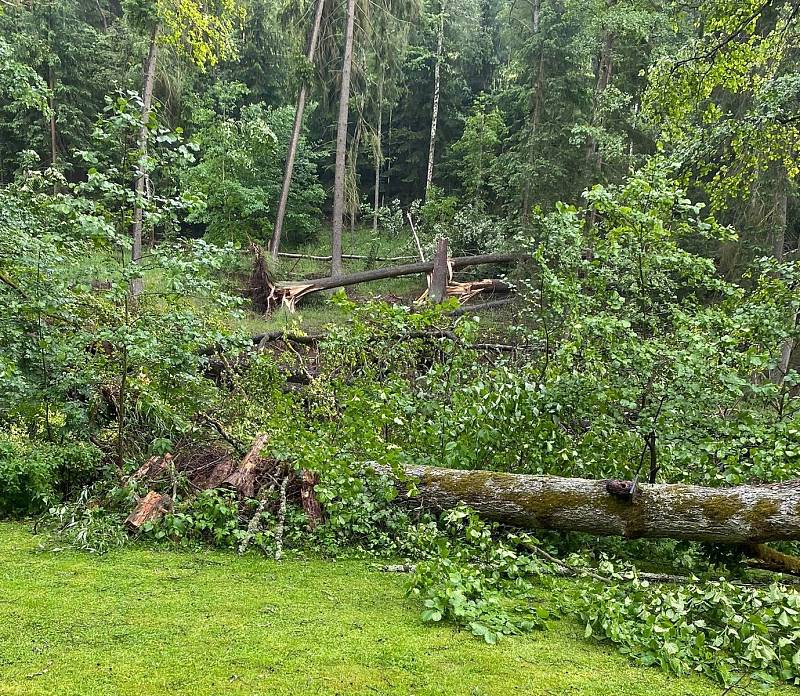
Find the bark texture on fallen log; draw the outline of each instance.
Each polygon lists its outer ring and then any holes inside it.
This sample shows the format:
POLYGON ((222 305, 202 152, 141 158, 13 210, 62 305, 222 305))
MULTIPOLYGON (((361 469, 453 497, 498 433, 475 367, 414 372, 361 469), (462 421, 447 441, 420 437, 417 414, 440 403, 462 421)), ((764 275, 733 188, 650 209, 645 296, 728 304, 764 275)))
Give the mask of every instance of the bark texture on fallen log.
MULTIPOLYGON (((368 255, 352 254, 342 254, 341 258, 344 260, 358 260, 380 262, 393 262, 414 260, 417 257, 411 256, 382 257, 378 256, 373 257, 368 255)), ((315 255, 294 253, 279 252, 278 255, 281 258, 285 258, 299 260, 306 260, 330 262, 332 260, 332 256, 315 255)))
POLYGON ((309 470, 303 469, 301 473, 301 486, 300 491, 302 507, 308 518, 308 526, 310 530, 314 529, 323 521, 323 514, 321 506, 315 492, 315 488, 319 481, 319 475, 315 472, 309 470))
MULTIPOLYGON (((434 261, 421 262, 365 271, 333 277, 320 278, 309 281, 316 291, 339 288, 371 281, 433 272, 434 261)), ((453 270, 458 270, 469 267, 481 265, 507 264, 517 262, 524 259, 525 255, 517 253, 497 253, 481 255, 450 258, 450 264, 453 270)))
POLYGON ((743 550, 753 560, 749 563, 753 567, 776 572, 789 573, 800 577, 800 557, 784 553, 760 543, 749 543, 744 545, 743 550))
MULTIPOLYGON (((408 465, 404 470, 405 477, 416 480, 419 496, 411 499, 411 503, 435 510, 449 509, 463 501, 487 519, 525 528, 583 532, 600 536, 667 538, 738 544, 800 539, 800 480, 770 485, 715 488, 676 484, 641 484, 632 499, 608 492, 615 489, 607 481, 515 474, 484 471, 467 471, 408 465)), ((389 467, 376 466, 376 472, 394 478, 389 467)), ((398 489, 405 492, 408 484, 397 480, 398 489)))
POLYGON ((451 316, 461 316, 467 314, 476 313, 482 311, 497 309, 512 304, 516 301, 517 297, 508 297, 510 298, 505 298, 472 305, 463 305, 448 313, 451 316))

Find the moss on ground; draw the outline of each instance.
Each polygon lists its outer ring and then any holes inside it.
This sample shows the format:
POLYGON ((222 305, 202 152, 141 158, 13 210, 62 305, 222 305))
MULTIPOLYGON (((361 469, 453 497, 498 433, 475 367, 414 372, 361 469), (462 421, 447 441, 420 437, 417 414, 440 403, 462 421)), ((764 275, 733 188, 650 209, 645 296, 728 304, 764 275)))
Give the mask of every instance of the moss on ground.
POLYGON ((206 551, 193 553, 133 547, 99 557, 71 552, 36 552, 37 541, 22 524, 0 524, 0 694, 48 695, 151 694, 282 694, 549 695, 717 695, 721 689, 700 678, 673 679, 653 668, 635 668, 611 648, 583 639, 582 628, 568 621, 553 622, 551 630, 489 646, 449 626, 424 626, 416 603, 403 597, 404 578, 372 569, 367 561, 287 560, 277 564, 265 558, 206 551))

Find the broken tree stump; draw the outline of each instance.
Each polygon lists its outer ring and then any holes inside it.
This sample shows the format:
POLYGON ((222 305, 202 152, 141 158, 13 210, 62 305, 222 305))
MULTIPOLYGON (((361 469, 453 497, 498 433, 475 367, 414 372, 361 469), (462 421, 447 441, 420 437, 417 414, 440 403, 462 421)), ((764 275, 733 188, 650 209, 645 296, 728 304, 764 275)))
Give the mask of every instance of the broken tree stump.
POLYGON ((319 480, 318 474, 309 470, 303 469, 301 473, 301 486, 300 493, 302 506, 308 518, 308 526, 311 531, 322 522, 323 516, 321 506, 315 494, 315 487, 319 480))
POLYGON ((253 498, 256 492, 256 482, 259 472, 259 468, 260 454, 266 445, 268 440, 268 435, 261 434, 256 437, 249 451, 242 460, 237 469, 222 482, 222 486, 229 487, 235 490, 240 498, 253 498))
POLYGON ((128 483, 141 480, 152 480, 161 474, 169 465, 172 459, 172 455, 168 453, 163 456, 151 456, 141 467, 128 477, 128 483))
POLYGON ((172 499, 169 495, 159 493, 155 491, 150 491, 147 495, 140 500, 136 507, 125 520, 125 526, 131 532, 138 532, 145 523, 151 521, 155 521, 161 518, 172 506, 172 499))

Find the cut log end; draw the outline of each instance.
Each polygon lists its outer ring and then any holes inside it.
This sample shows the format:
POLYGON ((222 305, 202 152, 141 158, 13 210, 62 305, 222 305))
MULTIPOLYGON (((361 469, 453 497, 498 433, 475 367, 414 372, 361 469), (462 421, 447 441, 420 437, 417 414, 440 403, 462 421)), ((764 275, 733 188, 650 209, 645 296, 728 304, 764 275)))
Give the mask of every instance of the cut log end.
POLYGON ((157 521, 172 507, 172 498, 168 495, 159 493, 155 491, 150 491, 147 495, 140 500, 136 507, 125 520, 125 525, 129 532, 135 533, 140 531, 145 523, 157 521))
POLYGON ((261 452, 267 444, 268 438, 267 434, 260 434, 253 442, 250 449, 241 462, 238 468, 225 479, 221 485, 235 490, 240 498, 254 498, 257 488, 257 481, 259 473, 259 466, 261 452))

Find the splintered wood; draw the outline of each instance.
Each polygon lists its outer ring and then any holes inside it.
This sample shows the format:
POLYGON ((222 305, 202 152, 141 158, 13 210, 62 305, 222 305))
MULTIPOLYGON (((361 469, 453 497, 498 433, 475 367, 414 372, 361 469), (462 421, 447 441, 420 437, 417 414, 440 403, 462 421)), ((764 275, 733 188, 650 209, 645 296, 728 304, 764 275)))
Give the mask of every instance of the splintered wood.
POLYGON ((131 514, 125 519, 125 525, 129 531, 138 532, 145 523, 151 521, 155 521, 161 518, 172 506, 172 498, 166 494, 162 494, 155 491, 150 491, 145 497, 141 499, 131 514))
POLYGON ((250 450, 241 462, 238 468, 234 471, 222 482, 222 486, 233 488, 241 498, 254 498, 256 491, 256 481, 259 474, 260 455, 267 443, 269 437, 265 434, 261 434, 256 437, 253 443, 250 450))

